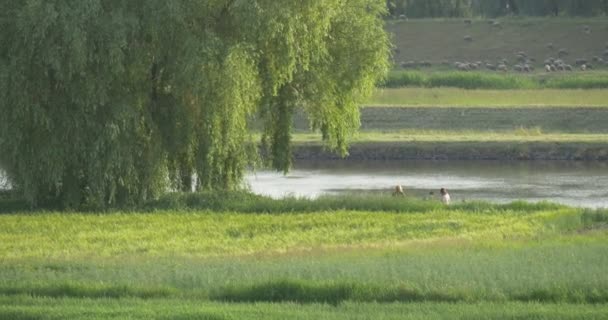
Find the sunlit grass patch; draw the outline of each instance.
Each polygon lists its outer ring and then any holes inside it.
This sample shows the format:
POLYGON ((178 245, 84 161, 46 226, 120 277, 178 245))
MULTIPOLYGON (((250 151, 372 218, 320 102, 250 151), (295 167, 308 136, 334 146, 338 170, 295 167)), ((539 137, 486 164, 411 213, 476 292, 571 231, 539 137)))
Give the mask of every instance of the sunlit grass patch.
MULTIPOLYGON (((363 131, 358 133, 351 141, 355 143, 362 142, 475 142, 577 142, 600 143, 608 142, 608 134, 600 133, 562 133, 550 132, 544 133, 540 127, 528 128, 523 127, 510 131, 486 131, 456 130, 452 131, 446 130, 417 130, 411 129, 387 131, 363 131)), ((321 134, 317 133, 299 133, 294 135, 293 141, 299 143, 321 142, 321 134)))
POLYGON ((608 90, 598 89, 591 90, 569 89, 532 89, 510 90, 470 90, 451 88, 379 88, 366 104, 372 106, 387 106, 392 105, 399 106, 470 107, 529 107, 533 106, 542 107, 548 106, 553 107, 608 107, 608 90))
MULTIPOLYGON (((582 216, 583 210, 550 203, 535 203, 515 202, 508 204, 493 204, 482 202, 459 202, 446 207, 437 201, 372 195, 325 196, 315 200, 300 198, 275 199, 243 193, 201 193, 197 194, 172 194, 150 205, 150 212, 64 213, 43 212, 27 214, 17 213, 0 215, 0 256, 6 259, 41 257, 56 259, 121 257, 134 255, 151 257, 170 256, 202 257, 255 254, 262 252, 281 252, 309 248, 326 248, 346 246, 360 246, 397 245, 405 241, 449 237, 458 237, 468 239, 529 237, 545 232, 554 232, 556 224, 551 221, 567 221, 569 229, 584 227, 582 216)), ((566 222, 557 227, 564 229, 566 222)), ((598 217, 602 218, 604 213, 599 212, 598 217)))

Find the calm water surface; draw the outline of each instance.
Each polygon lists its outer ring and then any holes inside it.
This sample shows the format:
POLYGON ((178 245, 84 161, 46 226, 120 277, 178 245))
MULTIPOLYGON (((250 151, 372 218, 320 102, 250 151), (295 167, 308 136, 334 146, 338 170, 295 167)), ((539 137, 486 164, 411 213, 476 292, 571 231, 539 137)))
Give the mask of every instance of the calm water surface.
POLYGON ((608 164, 599 162, 576 162, 562 161, 540 162, 456 161, 441 161, 389 162, 375 161, 363 162, 341 161, 299 162, 288 175, 265 171, 260 171, 248 174, 246 180, 253 192, 277 198, 288 196, 308 197, 312 198, 327 194, 356 193, 390 193, 392 187, 400 183, 409 195, 417 197, 431 197, 430 191, 436 198, 440 187, 448 188, 453 201, 484 200, 503 203, 517 200, 536 201, 549 201, 578 206, 591 207, 608 207, 608 164))

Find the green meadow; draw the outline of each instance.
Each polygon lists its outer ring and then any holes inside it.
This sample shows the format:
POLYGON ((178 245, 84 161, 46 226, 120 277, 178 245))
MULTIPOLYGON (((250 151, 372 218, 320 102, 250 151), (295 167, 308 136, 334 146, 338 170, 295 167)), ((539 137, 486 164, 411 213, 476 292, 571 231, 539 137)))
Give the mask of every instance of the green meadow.
MULTIPOLYGON (((600 133, 567 133, 543 132, 539 126, 534 128, 520 128, 516 130, 506 131, 478 131, 464 130, 460 131, 434 130, 410 130, 388 131, 363 131, 358 133, 353 140, 354 143, 363 142, 498 142, 553 142, 574 143, 578 142, 597 143, 602 143, 608 141, 608 134, 600 133)), ((321 134, 315 133, 301 133, 294 136, 294 142, 301 143, 318 143, 321 139, 321 134)))
POLYGON ((170 195, 150 204, 147 210, 104 212, 25 212, 0 214, 0 319, 102 319, 127 317, 133 319, 282 319, 396 319, 408 314, 415 318, 496 318, 533 317, 541 319, 602 318, 608 310, 608 277, 604 271, 608 261, 608 213, 603 210, 580 209, 547 203, 529 204, 521 202, 500 205, 477 202, 458 202, 446 207, 436 201, 386 196, 363 196, 323 197, 318 200, 296 199, 275 200, 242 194, 222 196, 200 195, 170 195))
POLYGON ((468 71, 470 72, 431 69, 413 71, 393 70, 381 86, 387 88, 415 87, 426 88, 456 88, 474 90, 484 89, 489 90, 530 90, 553 89, 603 89, 608 88, 608 71, 545 73, 500 73, 484 71, 468 71))
POLYGON ((453 88, 385 88, 377 90, 371 99, 367 102, 365 106, 405 106, 428 107, 509 107, 513 108, 534 107, 606 107, 608 100, 608 90, 604 89, 537 89, 489 90, 472 90, 453 88))

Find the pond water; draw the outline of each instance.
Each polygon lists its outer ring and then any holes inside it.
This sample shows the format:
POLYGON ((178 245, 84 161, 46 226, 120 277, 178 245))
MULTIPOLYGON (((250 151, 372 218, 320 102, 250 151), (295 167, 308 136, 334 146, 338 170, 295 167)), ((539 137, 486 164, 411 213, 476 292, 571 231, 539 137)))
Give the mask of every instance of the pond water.
POLYGON ((251 190, 256 193, 278 198, 292 196, 313 198, 326 194, 361 193, 383 193, 390 194, 394 185, 401 184, 409 195, 422 198, 438 197, 438 190, 443 187, 447 188, 453 201, 483 200, 502 203, 518 200, 533 201, 548 201, 583 207, 608 207, 608 164, 600 162, 551 161, 547 162, 521 161, 504 162, 496 161, 421 161, 393 162, 373 161, 363 162, 341 161, 318 161, 314 162, 299 162, 288 175, 266 171, 260 171, 248 174, 246 180, 251 190))

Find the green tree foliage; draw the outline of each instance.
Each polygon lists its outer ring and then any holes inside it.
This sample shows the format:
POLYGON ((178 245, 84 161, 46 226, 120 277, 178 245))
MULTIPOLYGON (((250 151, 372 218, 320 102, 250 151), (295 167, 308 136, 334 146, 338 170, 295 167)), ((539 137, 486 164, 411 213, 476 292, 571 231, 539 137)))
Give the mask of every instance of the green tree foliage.
POLYGON ((291 117, 295 109, 301 108, 309 113, 312 126, 322 131, 329 148, 345 154, 349 137, 359 126, 358 102, 367 96, 388 68, 389 43, 381 18, 385 11, 385 2, 380 0, 305 0, 299 1, 277 0, 25 0, 0 2, 0 167, 6 171, 11 182, 34 205, 52 202, 68 207, 89 205, 97 207, 133 203, 154 197, 169 189, 233 189, 239 185, 244 169, 257 149, 252 140, 250 126, 253 118, 264 124, 263 140, 269 160, 276 170, 288 170, 290 165, 291 117), (199 177, 198 182, 192 182, 193 173, 199 177))

